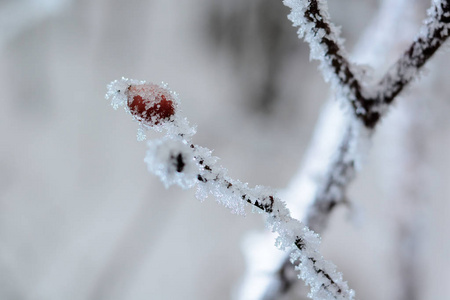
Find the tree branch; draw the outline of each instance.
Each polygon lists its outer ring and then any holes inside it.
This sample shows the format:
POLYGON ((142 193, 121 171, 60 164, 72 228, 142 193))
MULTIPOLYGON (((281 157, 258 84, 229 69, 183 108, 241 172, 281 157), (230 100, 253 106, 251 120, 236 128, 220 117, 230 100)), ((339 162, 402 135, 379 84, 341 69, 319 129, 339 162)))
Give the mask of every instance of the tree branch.
MULTIPOLYGON (((352 126, 356 126, 350 122, 346 128, 346 133, 342 138, 333 162, 326 171, 325 180, 321 181, 315 195, 305 215, 305 225, 319 233, 323 232, 331 212, 339 203, 344 203, 346 198, 346 188, 355 177, 356 153, 350 151, 349 145, 357 140, 351 136, 352 126)), ((416 73, 442 44, 449 35, 448 25, 450 17, 448 1, 443 2, 434 1, 429 11, 429 16, 415 41, 384 77, 380 82, 401 82, 401 84, 391 84, 399 89, 395 95, 388 95, 393 98, 386 104, 391 103, 393 99, 411 80, 416 73), (405 74, 413 74, 409 79, 405 74)), ((361 102, 360 107, 364 107, 362 111, 368 111, 368 114, 358 114, 357 102, 347 98, 352 105, 355 114, 369 130, 374 128, 381 116, 380 103, 386 102, 387 96, 387 91, 393 89, 387 84, 379 83, 378 96, 373 99, 366 99, 358 96, 362 94, 356 94, 356 100, 361 102)), ((292 267, 286 259, 273 273, 274 280, 268 285, 264 299, 276 299, 290 290, 295 283, 295 279, 290 271, 292 267)), ((372 26, 379 30, 382 25, 386 29, 393 26, 385 25, 394 22, 398 22, 399 16, 404 11, 407 1, 397 1, 400 3, 393 3, 387 0, 380 11, 376 22, 372 26)), ((365 36, 374 44, 383 45, 384 48, 388 48, 392 41, 386 41, 386 37, 381 36, 376 37, 378 41, 374 43, 373 31, 369 28, 365 36)), ((371 62, 377 65, 382 63, 383 53, 387 54, 384 49, 375 55, 377 60, 371 62)), ((341 65, 349 65, 346 59, 335 60, 341 61, 341 65)), ((317 11, 317 2, 310 1, 313 5, 313 10, 317 11)), ((364 54, 373 49, 364 49, 364 54)), ((324 130, 316 134, 323 135, 324 130)), ((396 39, 396 44, 402 39, 396 39)), ((313 149, 318 147, 312 144, 313 149)), ((302 181, 295 183, 299 185, 302 181)))
POLYGON ((310 45, 312 58, 320 60, 325 80, 332 79, 333 86, 347 99, 351 106, 354 114, 367 128, 372 129, 377 125, 381 117, 386 112, 386 105, 391 103, 395 98, 416 76, 418 72, 446 40, 450 33, 450 0, 434 0, 418 36, 405 53, 387 73, 375 87, 366 87, 356 75, 362 72, 349 62, 335 26, 330 22, 327 11, 326 0, 283 0, 284 5, 291 7, 292 11, 289 17, 294 26, 299 26, 299 38, 303 37, 310 45))
MULTIPOLYGON (((278 248, 291 250, 291 262, 300 261, 296 269, 300 271, 300 276, 311 288, 310 297, 325 299, 353 299, 354 293, 342 279, 342 274, 335 272, 335 266, 325 261, 317 249, 319 242, 318 237, 300 222, 290 216, 290 212, 274 192, 264 187, 247 188, 247 185, 228 177, 224 168, 215 166, 217 159, 211 155, 209 150, 192 144, 190 139, 196 130, 188 130, 191 134, 185 135, 185 127, 175 135, 177 126, 186 122, 171 120, 173 124, 167 127, 169 134, 166 138, 149 144, 149 152, 146 159, 150 171, 160 176, 164 183, 168 185, 176 183, 185 188, 198 185, 197 198, 204 199, 208 194, 212 194, 223 204, 238 213, 242 213, 247 202, 267 214, 269 227, 280 235, 277 240, 278 248)), ((374 129, 387 107, 409 82, 415 77, 417 72, 445 41, 449 35, 450 11, 449 0, 434 0, 425 25, 416 39, 407 51, 387 73, 376 86, 369 88, 359 78, 362 70, 349 62, 337 29, 329 20, 325 0, 284 0, 285 5, 292 7, 292 11, 289 17, 299 29, 299 35, 309 42, 311 49, 311 58, 319 59, 325 80, 331 80, 333 85, 351 106, 354 116, 369 130, 374 129)), ((321 194, 322 198, 317 197, 311 210, 318 214, 311 213, 308 222, 320 228, 325 226, 329 214, 337 204, 345 200, 345 188, 354 176, 354 159, 346 154, 349 150, 348 145, 354 127, 350 126, 350 130, 340 149, 340 154, 336 159, 321 194)), ((114 104, 120 102, 127 103, 126 95, 117 90, 112 82, 108 95, 114 104)), ((122 85, 129 84, 127 79, 122 79, 122 85)))
MULTIPOLYGON (((112 82, 108 87, 107 97, 115 108, 122 106, 135 117, 134 119, 148 128, 154 128, 167 131, 165 137, 158 140, 149 141, 147 154, 145 158, 149 171, 159 176, 166 186, 176 184, 184 188, 197 187, 196 197, 202 201, 210 194, 214 195, 217 201, 230 209, 235 213, 243 214, 245 206, 249 204, 267 214, 266 223, 271 230, 279 235, 275 244, 282 250, 287 250, 290 254, 291 263, 299 262, 296 268, 300 273, 299 277, 303 279, 311 288, 310 296, 315 299, 353 299, 354 293, 342 278, 342 274, 336 271, 335 265, 323 259, 318 249, 320 242, 319 236, 310 230, 297 220, 291 217, 290 213, 285 204, 272 189, 261 186, 251 188, 246 184, 228 177, 226 168, 217 165, 218 158, 211 155, 211 150, 194 144, 190 141, 195 132, 188 122, 177 113, 166 118, 153 115, 148 121, 141 117, 136 118, 134 113, 129 107, 129 103, 135 101, 137 96, 142 102, 142 107, 147 107, 151 110, 155 107, 155 102, 164 94, 164 100, 173 104, 172 108, 177 108, 179 100, 174 92, 168 90, 166 85, 157 87, 153 84, 123 78, 112 82), (130 90, 143 91, 140 95, 129 94, 130 90), (150 106, 148 101, 152 101, 150 106)), ((140 116, 147 116, 140 111, 140 116)))
POLYGON ((386 104, 390 104, 401 91, 416 77, 418 72, 448 38, 450 33, 450 0, 443 0, 441 1, 434 1, 432 6, 428 12, 429 17, 424 21, 424 25, 415 40, 404 53, 390 69, 381 80, 376 88, 376 101, 386 104))
POLYGON ((363 99, 361 85, 356 75, 361 72, 357 66, 350 63, 343 45, 343 40, 339 37, 340 31, 330 20, 326 1, 322 0, 283 0, 284 4, 292 9, 288 17, 292 21, 294 26, 299 27, 298 35, 310 44, 311 51, 310 58, 319 60, 323 75, 326 81, 332 80, 333 86, 339 87, 348 98, 352 101, 359 99, 363 99))
POLYGON ((351 155, 351 143, 354 138, 352 126, 348 126, 346 130, 347 130, 340 144, 337 155, 334 159, 325 180, 312 203, 308 208, 304 222, 307 227, 316 232, 322 232, 326 226, 330 215, 336 206, 345 202, 346 200, 346 190, 350 182, 352 182, 355 177, 355 157, 351 155))

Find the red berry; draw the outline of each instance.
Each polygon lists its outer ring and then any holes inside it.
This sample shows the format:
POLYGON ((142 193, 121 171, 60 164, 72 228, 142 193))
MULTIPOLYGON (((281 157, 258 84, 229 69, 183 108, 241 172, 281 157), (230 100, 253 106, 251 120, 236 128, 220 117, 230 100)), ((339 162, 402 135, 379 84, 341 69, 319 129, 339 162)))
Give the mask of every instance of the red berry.
POLYGON ((161 122, 168 121, 175 112, 175 104, 172 96, 168 90, 153 83, 145 83, 147 84, 134 85, 130 85, 126 93, 128 101, 127 103, 131 113, 139 120, 150 126, 157 125, 161 122))

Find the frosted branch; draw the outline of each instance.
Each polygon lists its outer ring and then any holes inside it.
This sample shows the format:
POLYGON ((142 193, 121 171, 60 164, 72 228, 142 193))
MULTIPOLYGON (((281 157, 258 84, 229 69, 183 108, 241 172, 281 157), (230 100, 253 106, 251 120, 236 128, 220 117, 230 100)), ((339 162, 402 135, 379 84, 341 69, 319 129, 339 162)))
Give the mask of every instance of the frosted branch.
POLYGON ((415 40, 403 55, 386 74, 376 86, 372 87, 363 84, 357 75, 364 72, 349 62, 337 29, 330 21, 325 0, 283 0, 284 4, 292 9, 289 19, 293 22, 293 25, 299 27, 298 33, 300 38, 304 38, 310 45, 311 51, 311 58, 319 60, 324 77, 326 81, 331 80, 333 85, 343 97, 347 98, 355 115, 366 127, 373 129, 385 112, 387 107, 403 89, 407 85, 415 78, 418 72, 446 40, 450 33, 450 0, 433 0, 432 5, 428 12, 428 17, 415 40))
MULTIPOLYGON (((324 108, 316 127, 314 137, 310 145, 302 167, 287 189, 287 202, 293 207, 305 211, 303 220, 308 227, 318 233, 322 233, 325 228, 331 213, 338 204, 346 202, 346 188, 354 180, 360 161, 360 157, 370 144, 370 135, 372 130, 365 130, 358 126, 359 122, 353 122, 349 119, 345 122, 341 112, 327 104, 324 108), (337 152, 329 163, 325 163, 324 158, 330 157, 333 151, 337 152), (340 143, 334 141, 337 134, 342 131, 346 133, 339 137, 340 143), (355 149, 355 143, 360 143, 359 149, 355 149), (309 203, 308 208, 303 208, 309 203)), ((372 24, 368 27, 358 43, 354 57, 361 61, 379 66, 383 65, 394 44, 398 47, 404 43, 409 44, 409 37, 403 33, 408 30, 412 22, 409 10, 416 10, 408 0, 385 0, 372 24), (397 25, 399 19, 403 21, 400 33, 397 25), (401 38, 395 38, 395 33, 401 34, 401 38)), ((265 287, 257 299, 271 300, 280 298, 295 286, 295 279, 292 275, 292 268, 287 258, 273 257, 274 265, 265 270, 265 287)), ((247 278, 262 276, 248 269, 247 278)), ((248 287, 243 287, 243 291, 248 287)))
POLYGON ((396 62, 385 75, 377 86, 376 95, 377 101, 387 104, 391 103, 394 99, 403 89, 403 88, 415 78, 419 70, 447 39, 450 33, 450 0, 434 0, 432 6, 428 11, 428 18, 425 20, 420 32, 408 49, 396 62))
MULTIPOLYGON (((302 219, 306 226, 315 232, 322 233, 326 228, 331 214, 337 206, 348 203, 347 198, 347 189, 349 185, 355 178, 358 165, 359 156, 366 151, 358 144, 368 142, 367 137, 361 136, 369 132, 362 128, 356 128, 359 124, 354 122, 341 124, 345 120, 335 120, 328 124, 319 124, 318 129, 315 134, 315 138, 327 139, 326 134, 333 134, 330 125, 336 125, 345 132, 337 140, 325 145, 321 145, 314 140, 310 150, 318 150, 318 153, 311 153, 306 158, 306 164, 301 170, 299 178, 293 180, 287 192, 289 204, 296 206, 308 205, 303 211, 298 214, 304 215, 302 219), (321 154, 330 152, 332 146, 337 147, 336 151, 329 160, 321 154), (326 162, 312 171, 309 163, 316 164, 320 160, 326 162), (328 129, 328 133, 323 132, 328 129), (317 149, 326 147, 322 150, 317 149), (319 179, 316 177, 324 177, 319 179)), ((285 255, 285 259, 274 259, 279 263, 266 273, 272 272, 272 278, 268 283, 262 297, 254 299, 274 300, 289 292, 295 285, 296 280, 292 273, 292 266, 289 262, 289 258, 285 255)), ((324 110, 321 121, 332 112, 339 115, 344 113, 331 109, 328 104, 324 110)))
POLYGON ((343 45, 343 40, 339 37, 340 31, 330 20, 327 4, 326 0, 283 0, 284 4, 292 9, 288 17, 292 21, 294 26, 299 27, 298 32, 299 37, 302 38, 309 43, 311 49, 310 58, 319 60, 323 75, 326 81, 331 81, 334 86, 339 88, 349 99, 353 103, 357 103, 359 99, 363 98, 361 85, 356 75, 362 71, 356 66, 350 63, 343 45))
POLYGON ((231 209, 233 213, 243 214, 245 206, 250 204, 257 210, 266 214, 266 222, 268 227, 278 235, 275 243, 279 249, 289 251, 291 263, 298 263, 295 269, 299 272, 299 276, 311 288, 309 296, 314 299, 353 299, 354 293, 343 279, 341 273, 337 272, 334 264, 325 260, 319 252, 320 238, 300 222, 292 217, 284 202, 277 196, 276 192, 267 187, 259 186, 252 188, 243 183, 228 176, 225 168, 217 164, 218 158, 213 156, 211 150, 191 143, 195 130, 189 124, 185 118, 180 117, 176 110, 170 115, 161 113, 160 108, 166 106, 171 108, 177 108, 179 101, 176 93, 168 90, 167 86, 159 86, 141 81, 124 79, 112 82, 108 87, 107 98, 111 100, 113 107, 124 106, 126 111, 133 115, 134 119, 140 123, 143 129, 153 128, 165 131, 165 136, 161 139, 148 142, 148 150, 145 158, 149 171, 159 176, 166 186, 176 184, 184 188, 197 187, 196 197, 200 200, 206 199, 209 195, 213 195, 219 203, 231 209), (145 107, 145 112, 133 107, 145 107), (138 95, 133 91, 142 91, 138 95), (163 106, 161 101, 167 101, 163 106))
MULTIPOLYGON (((323 108, 313 136, 299 172, 293 179, 283 194, 284 198, 291 207, 293 215, 300 217, 308 227, 317 232, 321 232, 325 229, 330 215, 336 206, 346 202, 346 189, 355 176, 359 152, 354 150, 359 149, 356 140, 358 139, 357 128, 351 127, 359 124, 348 120, 336 102, 329 100, 323 108)), ((265 269, 260 269, 260 264, 249 262, 249 267, 246 276, 247 285, 241 287, 240 299, 263 300, 279 299, 294 287, 297 280, 288 256, 281 257, 281 255, 272 251, 267 254, 272 263, 261 266, 265 269), (258 280, 264 283, 258 287, 258 292, 249 299, 248 294, 256 288, 250 284, 258 280)), ((266 234, 261 233, 257 247, 262 248, 270 242, 266 234)), ((246 255, 254 249, 245 249, 246 255)))

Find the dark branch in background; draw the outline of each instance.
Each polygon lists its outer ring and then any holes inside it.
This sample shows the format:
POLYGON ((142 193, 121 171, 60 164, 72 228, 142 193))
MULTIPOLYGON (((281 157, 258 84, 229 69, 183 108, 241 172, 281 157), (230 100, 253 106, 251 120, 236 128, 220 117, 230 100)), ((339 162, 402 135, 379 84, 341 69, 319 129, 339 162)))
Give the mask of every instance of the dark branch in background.
MULTIPOLYGON (((443 1, 437 4, 433 3, 429 15, 421 32, 412 44, 382 78, 375 88, 375 96, 362 96, 368 94, 367 90, 363 90, 352 69, 351 65, 343 53, 336 38, 331 31, 332 26, 323 15, 316 0, 312 0, 304 15, 307 22, 314 24, 314 33, 318 33, 320 28, 327 34, 321 38, 319 42, 325 48, 326 62, 331 68, 345 96, 351 104, 355 115, 368 129, 374 129, 385 110, 381 106, 391 104, 397 95, 414 79, 418 72, 446 40, 450 33, 450 1, 443 1)), ((321 188, 309 208, 304 221, 308 227, 318 233, 322 232, 325 227, 331 213, 338 204, 345 203, 345 194, 347 186, 355 179, 355 157, 351 155, 347 157, 349 150, 349 142, 353 138, 351 132, 353 126, 349 125, 346 134, 339 147, 338 153, 321 188)), ((267 300, 274 299, 282 294, 286 294, 296 282, 291 263, 286 259, 275 274, 278 278, 278 292, 271 291, 263 298, 267 300)))
POLYGON ((350 142, 353 137, 352 127, 349 126, 339 147, 338 154, 331 165, 330 171, 313 201, 309 207, 304 222, 310 229, 317 233, 321 233, 326 226, 331 213, 337 205, 342 204, 346 202, 346 190, 349 184, 355 177, 355 160, 354 156, 349 156, 350 148, 350 142))
POLYGON ((425 22, 424 34, 420 34, 404 54, 385 75, 376 87, 376 94, 371 96, 369 91, 363 88, 355 75, 354 69, 346 58, 335 34, 331 29, 333 25, 329 22, 320 8, 317 0, 311 0, 304 14, 305 21, 314 25, 313 30, 315 36, 324 30, 325 34, 318 42, 324 48, 325 62, 332 71, 344 95, 350 102, 356 117, 361 120, 367 128, 372 129, 377 125, 383 112, 380 105, 385 104, 390 104, 395 98, 413 79, 418 71, 446 40, 450 33, 449 27, 450 19, 450 4, 448 0, 440 2, 437 7, 433 2, 430 16, 425 22))

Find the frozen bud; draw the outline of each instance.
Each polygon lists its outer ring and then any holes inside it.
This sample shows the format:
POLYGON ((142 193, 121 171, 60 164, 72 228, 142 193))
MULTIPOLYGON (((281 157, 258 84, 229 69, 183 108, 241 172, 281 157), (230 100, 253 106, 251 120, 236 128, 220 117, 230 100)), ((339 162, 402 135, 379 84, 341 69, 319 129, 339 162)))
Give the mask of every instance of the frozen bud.
POLYGON ((115 80, 108 84, 107 89, 106 99, 111 101, 111 105, 116 109, 122 107, 134 117, 132 118, 140 124, 137 135, 139 141, 145 140, 147 130, 152 129, 159 132, 164 131, 167 136, 176 135, 181 136, 188 139, 196 133, 195 127, 190 125, 187 119, 182 117, 178 107, 180 103, 176 92, 170 90, 166 84, 162 83, 160 85, 143 81, 129 79, 124 77, 119 80, 115 80))
POLYGON ((137 120, 142 122, 146 125, 151 126, 170 121, 176 110, 176 104, 170 92, 166 89, 158 85, 151 83, 145 83, 143 84, 129 85, 125 92, 127 99, 127 104, 131 114, 135 116, 137 120))

